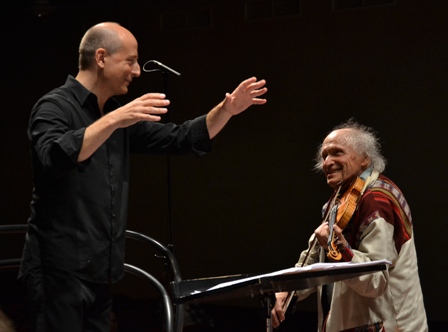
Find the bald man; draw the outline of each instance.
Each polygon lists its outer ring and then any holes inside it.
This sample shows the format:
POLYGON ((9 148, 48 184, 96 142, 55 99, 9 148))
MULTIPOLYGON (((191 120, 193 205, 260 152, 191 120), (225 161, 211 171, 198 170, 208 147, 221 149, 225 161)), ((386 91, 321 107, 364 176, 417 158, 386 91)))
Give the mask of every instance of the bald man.
POLYGON ((265 81, 253 77, 244 81, 231 93, 227 93, 222 101, 206 114, 179 125, 158 122, 168 109, 169 101, 163 93, 147 93, 124 105, 120 105, 113 97, 127 93, 130 85, 141 73, 138 58, 138 42, 130 31, 115 22, 104 22, 91 27, 82 38, 79 49, 79 70, 76 77, 68 76, 65 84, 51 91, 38 100, 31 112, 28 131, 31 147, 34 182, 28 231, 19 276, 29 291, 33 312, 33 331, 57 332, 110 331, 111 285, 122 277, 124 270, 124 255, 129 183, 129 153, 166 154, 194 154, 201 156, 211 151, 212 140, 232 117, 246 110, 249 106, 266 104, 266 99, 259 98, 266 93, 265 81))

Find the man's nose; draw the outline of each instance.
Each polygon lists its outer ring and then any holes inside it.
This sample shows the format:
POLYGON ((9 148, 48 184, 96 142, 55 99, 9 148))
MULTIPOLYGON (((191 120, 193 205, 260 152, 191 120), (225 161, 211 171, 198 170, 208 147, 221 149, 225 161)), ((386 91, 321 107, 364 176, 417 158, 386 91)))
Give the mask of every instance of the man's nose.
POLYGON ((323 160, 322 165, 322 166, 325 171, 327 169, 334 164, 334 159, 330 156, 328 156, 323 160))
POLYGON ((331 156, 327 156, 327 158, 326 156, 322 163, 322 165, 327 165, 331 164, 333 160, 332 160, 331 156))
POLYGON ((141 73, 141 69, 139 64, 140 63, 136 62, 135 63, 133 66, 132 71, 132 75, 135 77, 139 77, 141 73))

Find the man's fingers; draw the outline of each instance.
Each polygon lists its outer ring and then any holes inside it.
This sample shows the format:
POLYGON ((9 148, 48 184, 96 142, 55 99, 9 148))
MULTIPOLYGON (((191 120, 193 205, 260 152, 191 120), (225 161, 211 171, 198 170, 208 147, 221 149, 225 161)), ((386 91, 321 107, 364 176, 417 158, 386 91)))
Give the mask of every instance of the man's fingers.
POLYGON ((168 106, 171 102, 166 98, 165 94, 159 93, 148 93, 136 99, 136 102, 142 103, 142 105, 146 107, 150 106, 154 106, 159 107, 168 106))
POLYGON ((255 90, 251 92, 251 96, 254 98, 258 97, 262 95, 267 92, 267 88, 262 88, 264 89, 255 90))
POLYGON ((142 105, 146 107, 152 107, 150 106, 157 107, 165 107, 169 105, 170 103, 170 101, 165 99, 160 100, 158 99, 150 99, 142 101, 142 105))
POLYGON ((148 93, 141 96, 140 99, 144 100, 149 99, 165 99, 166 97, 166 95, 162 93, 148 93))
POLYGON ((244 87, 244 91, 246 92, 248 91, 252 93, 256 90, 263 90, 267 88, 261 89, 266 83, 266 81, 264 80, 259 80, 261 81, 250 83, 249 81, 248 84, 244 87))
MULTIPOLYGON (((151 114, 163 114, 167 113, 168 109, 166 108, 170 103, 169 99, 165 99, 165 95, 160 93, 148 93, 136 99, 134 105, 136 108, 135 110, 142 113, 150 115, 151 114)), ((151 121, 155 121, 152 118, 151 121)))

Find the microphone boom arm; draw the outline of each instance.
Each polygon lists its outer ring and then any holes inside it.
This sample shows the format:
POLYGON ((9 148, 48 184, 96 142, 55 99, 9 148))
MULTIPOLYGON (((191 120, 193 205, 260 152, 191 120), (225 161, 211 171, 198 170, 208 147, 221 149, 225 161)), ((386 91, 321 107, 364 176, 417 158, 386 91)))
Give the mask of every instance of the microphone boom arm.
POLYGON ((145 66, 149 63, 154 63, 160 67, 161 67, 166 70, 178 76, 182 75, 181 74, 173 69, 167 66, 156 60, 149 60, 142 66, 143 71, 148 72, 152 71, 155 69, 151 70, 145 69, 145 66))

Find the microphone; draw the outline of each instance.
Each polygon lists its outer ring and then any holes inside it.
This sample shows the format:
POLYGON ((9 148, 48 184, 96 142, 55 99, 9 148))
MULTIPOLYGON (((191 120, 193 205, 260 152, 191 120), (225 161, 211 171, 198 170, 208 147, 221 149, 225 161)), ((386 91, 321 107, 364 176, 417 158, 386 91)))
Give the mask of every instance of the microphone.
POLYGON ((143 65, 142 70, 146 72, 150 72, 160 70, 158 69, 145 69, 145 66, 149 63, 154 63, 160 67, 161 67, 166 70, 178 76, 182 75, 181 74, 173 69, 167 66, 156 60, 149 60, 143 65))

